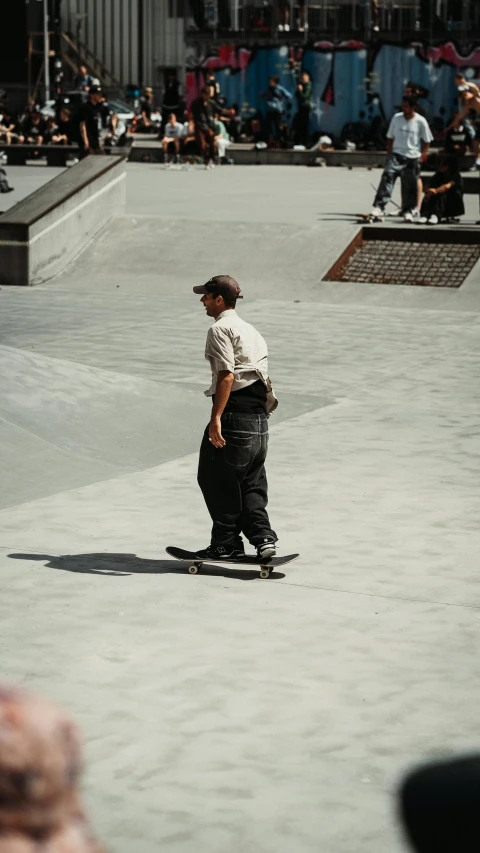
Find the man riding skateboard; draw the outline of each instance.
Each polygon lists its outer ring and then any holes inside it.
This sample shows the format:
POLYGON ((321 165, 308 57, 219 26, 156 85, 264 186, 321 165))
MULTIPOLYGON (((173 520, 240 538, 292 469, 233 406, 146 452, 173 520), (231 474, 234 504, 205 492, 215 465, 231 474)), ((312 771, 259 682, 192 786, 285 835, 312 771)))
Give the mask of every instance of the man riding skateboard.
POLYGON ((210 546, 195 553, 202 559, 240 559, 245 553, 241 533, 256 547, 258 557, 269 558, 276 554, 277 535, 271 528, 266 508, 268 499, 265 465, 268 443, 267 390, 269 385, 267 345, 258 331, 236 313, 236 301, 242 298, 239 285, 230 275, 216 275, 203 285, 192 288, 194 293, 202 294, 201 300, 208 316, 213 318, 214 322, 207 335, 205 355, 211 366, 212 382, 205 395, 212 398, 212 410, 209 424, 205 430, 200 450, 198 473, 198 481, 213 523, 210 546))

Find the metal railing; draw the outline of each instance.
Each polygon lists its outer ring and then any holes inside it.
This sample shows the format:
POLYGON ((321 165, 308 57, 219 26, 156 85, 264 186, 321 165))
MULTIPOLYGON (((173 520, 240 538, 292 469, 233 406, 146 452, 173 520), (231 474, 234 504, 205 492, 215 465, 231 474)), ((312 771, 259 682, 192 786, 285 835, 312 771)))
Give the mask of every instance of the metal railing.
POLYGON ((71 33, 61 32, 61 42, 62 58, 65 65, 73 76, 77 73, 80 62, 86 63, 89 72, 100 79, 103 84, 117 87, 121 86, 120 82, 104 63, 99 60, 85 43, 76 39, 71 33))
POLYGON ((187 33, 204 32, 223 39, 239 34, 262 38, 274 39, 302 35, 305 40, 320 35, 335 39, 350 35, 366 39, 377 32, 398 39, 411 37, 416 34, 429 39, 451 37, 463 43, 480 36, 480 3, 475 0, 466 0, 461 4, 455 4, 448 0, 365 0, 283 0, 189 0, 185 5, 185 27, 187 33))

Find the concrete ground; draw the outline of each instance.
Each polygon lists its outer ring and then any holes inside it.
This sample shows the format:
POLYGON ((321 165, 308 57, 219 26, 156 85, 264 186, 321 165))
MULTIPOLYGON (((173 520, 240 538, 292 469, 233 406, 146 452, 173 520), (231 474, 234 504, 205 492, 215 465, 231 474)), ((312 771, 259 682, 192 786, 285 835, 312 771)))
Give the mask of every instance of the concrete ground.
MULTIPOLYGON (((480 288, 479 265, 459 291, 321 282, 322 276, 358 229, 350 213, 369 209, 379 172, 264 167, 225 168, 210 172, 166 172, 158 166, 128 166, 128 208, 62 276, 35 289, 0 289, 0 469, 2 480, 0 520, 0 678, 35 686, 73 710, 86 738, 86 798, 98 835, 117 853, 172 851, 176 853, 292 853, 382 853, 406 849, 396 822, 396 787, 406 768, 432 757, 478 748, 480 586, 478 577, 479 443, 478 419, 480 288), (246 297, 239 311, 263 332, 270 346, 270 369, 281 405, 272 418, 269 460, 270 510, 282 553, 300 552, 300 559, 266 582, 247 570, 208 569, 194 578, 163 552, 167 544, 195 548, 208 543, 209 523, 196 482, 197 450, 209 407, 202 393, 210 381, 202 350, 208 323, 191 287, 220 271, 237 276, 246 297)), ((478 218, 477 198, 468 197, 467 219, 478 218)))
POLYGON ((24 198, 63 172, 64 168, 49 167, 44 163, 38 163, 37 165, 29 166, 2 166, 6 171, 9 184, 13 187, 13 191, 7 194, 0 194, 0 213, 4 213, 24 198))

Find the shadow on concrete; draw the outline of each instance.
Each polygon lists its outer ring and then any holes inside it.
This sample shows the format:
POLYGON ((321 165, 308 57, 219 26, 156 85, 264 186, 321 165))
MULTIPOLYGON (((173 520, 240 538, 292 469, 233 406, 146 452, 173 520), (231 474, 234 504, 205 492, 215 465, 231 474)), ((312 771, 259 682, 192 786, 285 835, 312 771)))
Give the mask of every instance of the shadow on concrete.
MULTIPOLYGON (((69 572, 119 577, 142 573, 163 574, 188 574, 188 564, 173 560, 155 560, 140 558, 133 554, 102 553, 67 555, 53 555, 29 553, 12 553, 7 556, 12 559, 44 562, 46 567, 69 572)), ((237 570, 205 563, 198 574, 245 581, 259 579, 258 570, 237 570)), ((284 578, 285 574, 281 572, 272 572, 270 577, 275 580, 284 578)))

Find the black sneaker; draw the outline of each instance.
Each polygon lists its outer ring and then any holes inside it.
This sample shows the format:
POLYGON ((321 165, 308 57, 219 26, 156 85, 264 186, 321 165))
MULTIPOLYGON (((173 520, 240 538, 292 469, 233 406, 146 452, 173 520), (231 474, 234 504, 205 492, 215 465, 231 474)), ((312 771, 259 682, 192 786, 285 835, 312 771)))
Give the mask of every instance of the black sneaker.
POLYGON ((196 551, 196 557, 203 560, 219 560, 240 559, 246 555, 242 544, 241 546, 236 544, 223 546, 210 544, 207 548, 196 551))
POLYGON ((263 543, 257 545, 257 557, 263 559, 268 559, 276 555, 276 546, 275 542, 271 540, 265 539, 263 543))

